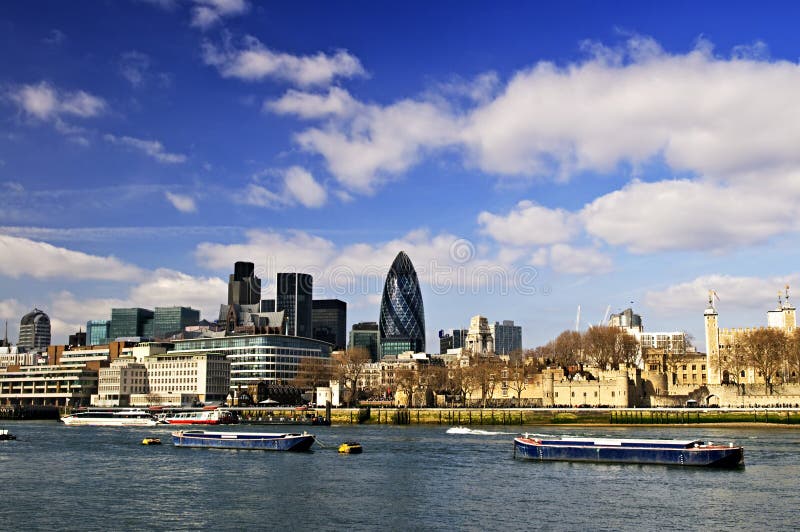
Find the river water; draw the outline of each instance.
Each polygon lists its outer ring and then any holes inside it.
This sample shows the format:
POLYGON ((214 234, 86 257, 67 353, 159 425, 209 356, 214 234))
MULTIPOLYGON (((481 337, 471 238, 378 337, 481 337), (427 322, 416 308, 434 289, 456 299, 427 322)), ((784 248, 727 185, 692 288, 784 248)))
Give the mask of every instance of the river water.
MULTIPOLYGON (((791 428, 623 427, 483 427, 459 434, 448 433, 447 426, 350 426, 312 427, 319 443, 311 453, 212 450, 173 448, 167 427, 145 428, 66 427, 57 422, 4 422, 19 440, 0 443, 0 529, 7 530, 298 530, 654 530, 796 530, 800 524, 800 430, 791 428), (651 466, 529 462, 513 459, 512 442, 515 429, 534 433, 617 437, 694 438, 745 445, 746 469, 730 471, 651 466), (365 449, 362 455, 338 455, 335 447, 344 440, 359 440, 365 449), (161 436, 164 446, 142 446, 142 437, 161 436)), ((222 430, 303 430, 299 427, 241 426, 222 430)))

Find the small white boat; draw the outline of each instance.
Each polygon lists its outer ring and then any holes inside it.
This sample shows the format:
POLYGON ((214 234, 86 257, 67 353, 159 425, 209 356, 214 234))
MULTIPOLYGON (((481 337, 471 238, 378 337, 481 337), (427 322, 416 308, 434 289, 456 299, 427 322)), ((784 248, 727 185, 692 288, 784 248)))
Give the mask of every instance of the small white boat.
POLYGON ((208 425, 232 424, 237 422, 237 418, 231 411, 222 409, 212 408, 214 409, 207 409, 168 413, 159 415, 157 419, 167 424, 208 425))
POLYGON ((61 417, 61 421, 66 425, 83 426, 154 426, 159 423, 149 412, 139 409, 130 409, 128 410, 92 410, 84 411, 61 417))

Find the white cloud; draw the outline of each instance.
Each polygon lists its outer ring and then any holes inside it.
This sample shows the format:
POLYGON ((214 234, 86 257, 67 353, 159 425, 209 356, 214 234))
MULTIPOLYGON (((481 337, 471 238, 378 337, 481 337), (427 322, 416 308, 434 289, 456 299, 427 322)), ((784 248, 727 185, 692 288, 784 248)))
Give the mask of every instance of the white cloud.
POLYGON ((311 119, 329 116, 349 116, 361 108, 361 104, 354 99, 347 91, 338 87, 331 87, 326 95, 299 91, 292 89, 286 92, 280 99, 272 101, 266 101, 263 107, 265 111, 270 111, 280 114, 293 114, 305 119, 311 119))
POLYGON ((195 5, 192 9, 192 18, 191 25, 205 30, 221 21, 222 18, 244 14, 249 8, 249 4, 244 0, 194 0, 195 5))
POLYGON ((463 154, 465 164, 495 175, 567 180, 578 172, 613 172, 623 163, 637 168, 652 161, 662 161, 676 174, 703 180, 705 188, 747 186, 764 181, 764 175, 800 198, 797 176, 800 168, 800 153, 795 146, 800 134, 800 108, 795 103, 800 81, 800 66, 790 61, 763 61, 765 47, 760 43, 734 49, 730 58, 714 55, 710 44, 702 39, 688 54, 671 54, 647 37, 633 36, 621 48, 609 48, 593 42, 583 46, 590 55, 582 61, 562 66, 541 62, 519 71, 502 85, 490 76, 475 83, 474 104, 463 108, 454 99, 473 92, 442 86, 438 97, 432 95, 380 105, 360 102, 341 89, 322 94, 292 91, 265 106, 266 110, 321 121, 294 136, 303 149, 323 156, 328 169, 349 192, 370 193, 389 178, 400 175, 431 152, 447 149, 463 154))
POLYGON ((192 213, 197 211, 195 199, 191 196, 179 194, 166 191, 165 196, 170 203, 179 211, 185 213, 192 213))
POLYGON ((562 209, 552 209, 541 206, 529 201, 520 201, 508 215, 502 216, 483 211, 478 215, 478 223, 482 226, 482 231, 499 242, 516 246, 551 244, 569 241, 579 231, 579 225, 575 219, 575 215, 562 209))
POLYGON ((798 229, 798 195, 789 193, 775 194, 771 187, 726 186, 707 181, 672 180, 649 183, 635 181, 622 189, 602 196, 586 206, 581 213, 587 232, 613 245, 624 246, 636 253, 645 253, 674 250, 721 250, 757 243, 784 232, 798 229))
POLYGON ((161 142, 156 140, 146 140, 125 136, 120 137, 110 134, 105 134, 104 139, 112 144, 125 146, 133 148, 162 163, 171 164, 184 163, 187 159, 186 155, 167 152, 161 142))
POLYGON ((5 235, 0 235, 0 270, 0 275, 16 278, 31 277, 39 279, 56 278, 80 280, 85 279, 127 281, 139 279, 143 271, 112 256, 105 257, 92 255, 59 247, 46 243, 5 235))
POLYGON ((130 83, 133 88, 139 89, 152 84, 161 87, 167 87, 171 85, 172 81, 172 76, 164 72, 157 72, 152 69, 152 60, 147 54, 134 50, 122 54, 120 58, 118 67, 120 75, 130 83))
POLYGON ((310 56, 298 56, 269 50, 256 37, 248 36, 243 39, 243 47, 237 50, 228 41, 220 48, 207 41, 203 45, 203 58, 206 64, 216 67, 223 77, 254 81, 270 78, 285 80, 300 86, 329 85, 335 78, 347 78, 365 75, 364 70, 358 58, 343 50, 336 51, 332 56, 321 52, 310 56))
POLYGON ((609 272, 613 265, 611 259, 597 250, 592 248, 579 248, 564 244, 556 244, 549 249, 549 264, 553 271, 572 274, 600 274, 609 272))
POLYGON ((290 168, 286 171, 285 178, 286 189, 289 194, 300 203, 306 207, 313 208, 323 206, 327 200, 327 194, 325 190, 314 178, 309 172, 302 168, 294 166, 290 168))
POLYGON ((707 304, 709 290, 714 290, 720 299, 714 303, 720 310, 745 309, 768 309, 777 305, 777 292, 782 292, 786 285, 797 286, 800 281, 800 272, 767 278, 714 274, 701 276, 689 281, 672 285, 664 289, 649 291, 644 295, 647 306, 665 314, 681 314, 685 312, 701 313, 707 304))
POLYGON ((273 208, 279 208, 294 205, 298 203, 309 208, 317 208, 323 206, 327 201, 327 193, 324 187, 318 183, 308 171, 298 166, 294 166, 280 171, 268 171, 268 173, 279 173, 282 180, 280 192, 274 192, 257 183, 252 183, 247 186, 244 197, 240 201, 246 204, 262 207, 273 208))
POLYGON ((20 302, 15 299, 6 299, 4 300, 0 300, 0 319, 18 322, 24 314, 30 310, 25 308, 20 302))
POLYGON ((427 150, 452 145, 458 134, 459 122, 432 102, 403 100, 389 106, 361 105, 362 111, 348 121, 332 122, 323 128, 311 128, 296 135, 296 140, 303 149, 323 155, 330 173, 349 191, 370 194, 379 183, 402 173, 418 162, 427 150))
POLYGON ((218 315, 219 305, 227 300, 227 284, 223 279, 216 277, 199 277, 168 269, 157 269, 143 282, 135 286, 130 290, 128 299, 134 304, 148 308, 159 306, 190 306, 201 311, 201 315, 207 319, 215 320, 218 315))
POLYGON ((10 91, 9 96, 26 113, 40 120, 48 120, 55 119, 63 115, 70 115, 82 118, 95 117, 106 110, 107 104, 103 99, 81 90, 73 92, 64 92, 59 90, 46 82, 41 82, 35 85, 29 84, 20 86, 10 91))

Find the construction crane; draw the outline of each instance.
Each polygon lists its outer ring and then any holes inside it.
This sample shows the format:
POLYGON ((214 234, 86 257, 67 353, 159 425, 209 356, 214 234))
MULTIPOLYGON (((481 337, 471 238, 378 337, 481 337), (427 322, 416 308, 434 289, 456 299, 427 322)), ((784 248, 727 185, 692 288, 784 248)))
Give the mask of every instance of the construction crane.
POLYGON ((604 316, 599 324, 601 326, 607 324, 611 309, 611 305, 608 305, 605 311, 604 316))
POLYGON ((581 308, 579 304, 577 307, 577 313, 576 317, 575 330, 576 332, 580 332, 580 318, 581 308))

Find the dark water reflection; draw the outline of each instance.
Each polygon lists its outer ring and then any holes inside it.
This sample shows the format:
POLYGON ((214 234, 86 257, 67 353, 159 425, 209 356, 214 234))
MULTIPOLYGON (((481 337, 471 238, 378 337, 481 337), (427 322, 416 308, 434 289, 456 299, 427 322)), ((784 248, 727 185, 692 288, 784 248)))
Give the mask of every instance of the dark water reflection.
POLYGON ((270 530, 278 528, 332 530, 494 530, 517 529, 573 530, 795 530, 798 526, 797 510, 800 502, 800 433, 796 429, 597 427, 582 428, 526 427, 529 432, 623 437, 682 438, 698 437, 723 442, 734 441, 745 445, 746 469, 736 471, 687 469, 666 467, 524 462, 512 458, 513 427, 483 427, 487 434, 448 434, 444 426, 341 426, 314 428, 323 446, 305 454, 177 449, 169 443, 169 429, 66 427, 54 422, 10 422, 3 424, 20 438, 15 442, 0 442, 0 470, 3 480, 1 529, 60 530, 270 530), (360 440, 366 451, 361 455, 338 455, 334 446, 344 440, 360 440), (161 436, 165 446, 141 446, 142 437, 161 436))

